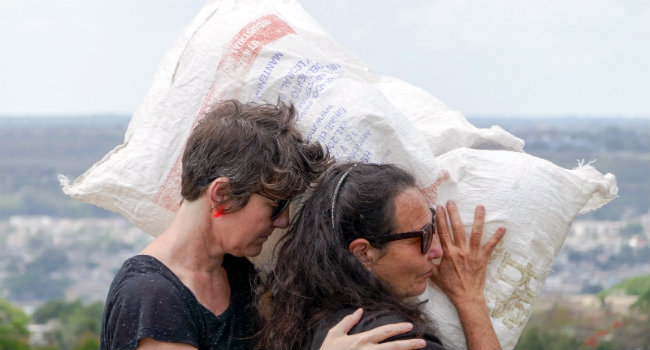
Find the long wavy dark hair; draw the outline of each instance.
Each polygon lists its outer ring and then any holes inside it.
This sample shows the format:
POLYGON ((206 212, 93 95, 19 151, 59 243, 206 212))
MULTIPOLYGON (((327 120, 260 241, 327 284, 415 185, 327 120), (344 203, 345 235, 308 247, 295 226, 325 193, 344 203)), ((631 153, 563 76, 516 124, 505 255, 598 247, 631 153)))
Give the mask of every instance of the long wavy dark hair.
MULTIPOLYGON (((363 307, 366 311, 389 310, 402 314, 417 324, 426 323, 426 317, 415 303, 404 301, 370 272, 348 249, 349 243, 355 239, 390 233, 396 229, 394 198, 408 188, 416 186, 415 177, 394 165, 353 164, 347 163, 334 166, 324 174, 321 182, 306 201, 287 232, 276 247, 277 266, 262 278, 262 283, 258 290, 257 304, 262 318, 262 328, 259 334, 258 347, 262 349, 304 349, 310 347, 312 331, 319 321, 331 313, 341 309, 363 307)), ((368 240, 375 247, 381 249, 386 245, 368 240)))

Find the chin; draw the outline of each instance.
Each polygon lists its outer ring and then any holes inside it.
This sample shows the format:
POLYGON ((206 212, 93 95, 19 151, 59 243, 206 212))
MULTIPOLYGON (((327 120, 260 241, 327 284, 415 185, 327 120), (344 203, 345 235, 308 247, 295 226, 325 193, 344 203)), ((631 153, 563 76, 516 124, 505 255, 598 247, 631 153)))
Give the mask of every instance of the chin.
POLYGON ((426 282, 420 286, 419 286, 410 291, 411 293, 408 294, 409 297, 414 297, 418 296, 422 294, 426 291, 426 282))
POLYGON ((263 246, 261 245, 257 246, 250 247, 247 249, 245 251, 243 255, 243 256, 248 257, 255 257, 261 254, 263 246))

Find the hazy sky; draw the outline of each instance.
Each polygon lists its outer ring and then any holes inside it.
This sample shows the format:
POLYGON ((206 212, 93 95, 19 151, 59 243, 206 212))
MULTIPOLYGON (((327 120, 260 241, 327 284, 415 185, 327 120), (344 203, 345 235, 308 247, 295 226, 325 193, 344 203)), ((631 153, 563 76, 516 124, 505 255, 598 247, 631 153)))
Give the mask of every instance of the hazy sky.
MULTIPOLYGON (((481 115, 556 116, 562 115, 631 116, 650 118, 650 1, 618 0, 547 0, 543 1, 473 0, 380 1, 376 0, 302 0, 303 6, 335 39, 362 58, 376 72, 397 77, 429 91, 452 108, 470 116, 481 115)), ((204 0, 0 0, 0 115, 133 113, 149 89, 155 69, 167 48, 203 5, 204 0)))

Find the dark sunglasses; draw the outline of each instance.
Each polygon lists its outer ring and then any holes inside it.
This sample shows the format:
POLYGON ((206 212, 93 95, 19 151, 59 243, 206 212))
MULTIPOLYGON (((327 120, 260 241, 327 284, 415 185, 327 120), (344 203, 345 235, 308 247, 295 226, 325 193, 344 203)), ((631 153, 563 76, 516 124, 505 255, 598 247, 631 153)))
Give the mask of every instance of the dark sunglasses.
POLYGON ((418 231, 414 231, 399 233, 367 237, 368 239, 378 243, 390 242, 391 241, 420 237, 421 249, 421 253, 426 254, 429 250, 433 240, 435 234, 435 230, 436 214, 434 209, 430 208, 432 216, 431 222, 426 224, 418 231))
POLYGON ((280 200, 272 198, 268 196, 258 192, 254 192, 257 194, 263 197, 273 201, 277 204, 276 205, 273 209, 272 213, 271 214, 271 221, 275 220, 276 219, 286 210, 290 203, 291 199, 284 199, 280 200))

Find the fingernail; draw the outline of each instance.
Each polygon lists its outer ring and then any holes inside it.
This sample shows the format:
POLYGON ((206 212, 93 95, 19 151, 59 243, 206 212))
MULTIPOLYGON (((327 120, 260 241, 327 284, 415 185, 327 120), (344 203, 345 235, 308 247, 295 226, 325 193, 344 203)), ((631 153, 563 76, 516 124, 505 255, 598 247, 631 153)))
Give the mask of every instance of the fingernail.
POLYGON ((476 212, 482 213, 486 210, 485 209, 482 205, 478 205, 476 209, 478 211, 476 212))
POLYGON ((413 324, 411 323, 407 323, 406 325, 405 323, 404 329, 405 331, 409 331, 413 329, 413 324))
POLYGON ((448 200, 447 205, 449 206, 453 206, 451 207, 455 206, 455 202, 452 200, 448 200))
POLYGON ((418 339, 416 344, 418 344, 415 346, 418 346, 422 348, 426 346, 426 344, 425 340, 422 339, 418 339))

